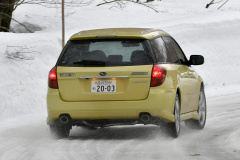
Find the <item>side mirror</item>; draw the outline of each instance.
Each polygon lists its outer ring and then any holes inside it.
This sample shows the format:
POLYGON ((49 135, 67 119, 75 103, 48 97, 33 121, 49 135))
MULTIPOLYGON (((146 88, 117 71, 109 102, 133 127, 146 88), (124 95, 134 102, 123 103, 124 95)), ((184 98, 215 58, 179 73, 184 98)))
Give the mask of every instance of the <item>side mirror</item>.
POLYGON ((189 64, 192 65, 200 65, 204 63, 204 57, 200 55, 191 55, 190 57, 189 64))

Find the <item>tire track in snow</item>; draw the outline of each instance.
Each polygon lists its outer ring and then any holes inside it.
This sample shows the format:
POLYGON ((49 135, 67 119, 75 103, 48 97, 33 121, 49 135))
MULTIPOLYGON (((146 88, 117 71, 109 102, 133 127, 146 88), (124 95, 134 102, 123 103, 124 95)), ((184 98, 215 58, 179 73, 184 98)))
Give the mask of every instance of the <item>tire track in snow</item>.
MULTIPOLYGON (((204 156, 209 159, 227 160, 225 159, 237 160, 239 159, 240 153, 240 148, 233 150, 227 148, 229 141, 224 140, 232 134, 230 133, 234 133, 239 126, 238 122, 240 121, 240 109, 239 105, 240 99, 240 93, 232 95, 225 95, 216 97, 212 97, 208 99, 208 108, 207 121, 205 129, 196 134, 190 133, 192 134, 191 139, 196 141, 194 143, 188 142, 187 150, 195 152, 200 155, 199 160, 204 156), (239 152, 235 151, 238 150, 239 152)), ((188 136, 190 135, 182 133, 184 137, 188 136)))

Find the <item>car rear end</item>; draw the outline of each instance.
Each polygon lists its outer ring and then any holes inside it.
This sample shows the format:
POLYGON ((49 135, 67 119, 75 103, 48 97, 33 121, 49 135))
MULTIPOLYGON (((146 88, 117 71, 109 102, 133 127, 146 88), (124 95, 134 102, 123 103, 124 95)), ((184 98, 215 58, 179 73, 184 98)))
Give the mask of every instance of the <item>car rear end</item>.
POLYGON ((50 125, 61 123, 67 123, 70 125, 77 125, 81 126, 88 125, 95 125, 102 126, 115 123, 127 124, 130 123, 155 123, 155 120, 160 120, 174 122, 173 109, 175 98, 176 91, 171 76, 171 70, 168 75, 168 69, 171 69, 170 65, 166 64, 159 65, 155 63, 155 58, 152 52, 148 37, 141 32, 137 34, 139 31, 126 30, 126 32, 117 33, 107 30, 104 33, 100 30, 75 35, 71 37, 61 54, 56 64, 49 74, 49 85, 47 97, 48 114, 47 123, 50 125))

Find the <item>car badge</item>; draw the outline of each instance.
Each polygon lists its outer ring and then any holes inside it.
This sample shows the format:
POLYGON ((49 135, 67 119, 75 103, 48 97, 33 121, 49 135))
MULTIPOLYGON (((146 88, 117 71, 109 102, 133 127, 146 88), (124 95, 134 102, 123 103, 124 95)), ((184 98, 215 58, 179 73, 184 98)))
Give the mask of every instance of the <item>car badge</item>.
POLYGON ((108 74, 105 72, 100 72, 99 75, 102 76, 106 76, 108 74))

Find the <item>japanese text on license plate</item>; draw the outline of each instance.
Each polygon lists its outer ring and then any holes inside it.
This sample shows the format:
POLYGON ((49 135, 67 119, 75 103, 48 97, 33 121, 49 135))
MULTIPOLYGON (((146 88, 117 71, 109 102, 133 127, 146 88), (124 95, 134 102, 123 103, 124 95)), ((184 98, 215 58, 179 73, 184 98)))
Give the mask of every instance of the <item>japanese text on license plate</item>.
POLYGON ((96 81, 91 81, 91 93, 116 93, 116 80, 94 80, 96 81))

